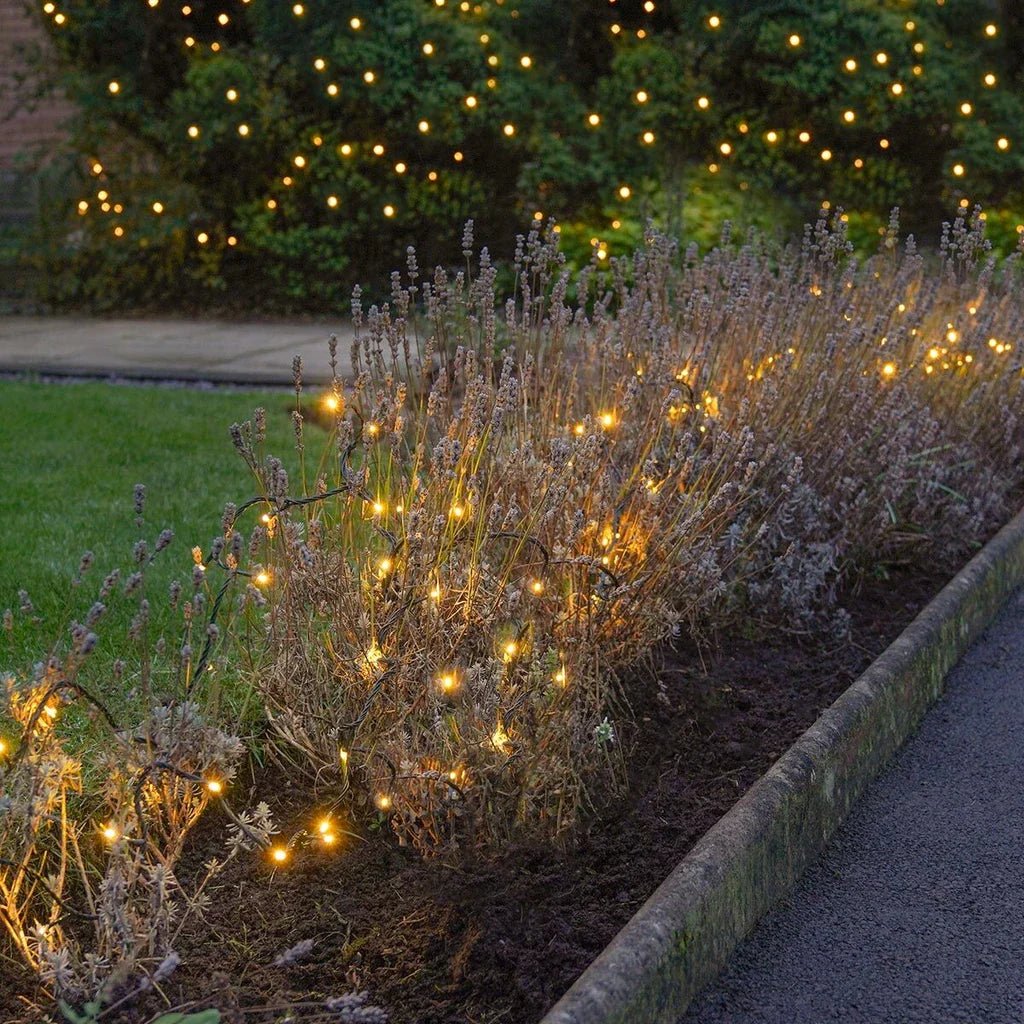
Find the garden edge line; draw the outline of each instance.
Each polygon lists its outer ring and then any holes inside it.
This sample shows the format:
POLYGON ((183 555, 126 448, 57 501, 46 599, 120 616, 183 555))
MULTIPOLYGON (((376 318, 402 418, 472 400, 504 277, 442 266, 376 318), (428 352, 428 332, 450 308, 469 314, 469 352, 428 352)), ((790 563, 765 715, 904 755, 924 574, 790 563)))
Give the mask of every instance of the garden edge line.
POLYGON ((1024 579, 1024 513, 1023 509, 942 589, 897 638, 696 844, 654 893, 546 1015, 540 1024, 673 1024, 701 989, 718 974, 735 947, 776 903, 791 891, 807 867, 818 857, 863 790, 902 745, 943 690, 947 674, 1024 579))

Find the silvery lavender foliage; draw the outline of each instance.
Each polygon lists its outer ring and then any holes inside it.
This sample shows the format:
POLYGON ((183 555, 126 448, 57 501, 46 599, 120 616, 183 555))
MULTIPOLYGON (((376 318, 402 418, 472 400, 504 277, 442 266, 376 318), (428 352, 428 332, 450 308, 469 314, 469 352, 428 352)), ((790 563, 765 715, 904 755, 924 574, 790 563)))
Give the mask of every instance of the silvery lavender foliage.
POLYGON ((309 958, 314 946, 314 939, 307 938, 284 950, 273 961, 275 967, 284 967, 293 965, 309 958))
POLYGON ((325 1001, 324 1006, 327 1011, 335 1015, 339 1024, 388 1024, 389 1016, 383 1009, 369 1004, 369 996, 367 992, 359 992, 331 998, 325 1001))

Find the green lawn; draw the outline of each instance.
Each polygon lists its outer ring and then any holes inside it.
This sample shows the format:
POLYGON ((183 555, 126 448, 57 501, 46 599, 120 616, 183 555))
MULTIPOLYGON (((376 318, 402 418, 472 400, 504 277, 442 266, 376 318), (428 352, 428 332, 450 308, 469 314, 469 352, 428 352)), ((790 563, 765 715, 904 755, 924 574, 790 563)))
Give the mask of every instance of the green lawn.
MULTIPOLYGON (((268 410, 269 449, 285 457, 291 453, 293 441, 289 418, 294 398, 284 392, 214 391, 118 386, 99 383, 57 385, 32 382, 0 382, 0 610, 17 607, 18 588, 26 589, 44 621, 34 628, 17 616, 14 634, 0 636, 0 669, 22 671, 46 654, 49 642, 89 607, 106 572, 115 565, 130 573, 132 547, 139 535, 134 520, 132 490, 137 482, 147 486, 146 523, 143 534, 151 543, 165 526, 175 530, 175 541, 153 567, 148 588, 158 629, 168 621, 165 596, 172 577, 187 579, 191 572, 190 548, 198 543, 205 551, 219 530, 222 505, 251 496, 253 487, 249 472, 234 450, 228 431, 231 422, 245 420, 259 404, 268 410), (69 584, 86 549, 95 552, 96 564, 68 607, 69 584)), ((113 647, 124 626, 113 617, 104 624, 96 660, 103 664, 116 655, 113 647)))

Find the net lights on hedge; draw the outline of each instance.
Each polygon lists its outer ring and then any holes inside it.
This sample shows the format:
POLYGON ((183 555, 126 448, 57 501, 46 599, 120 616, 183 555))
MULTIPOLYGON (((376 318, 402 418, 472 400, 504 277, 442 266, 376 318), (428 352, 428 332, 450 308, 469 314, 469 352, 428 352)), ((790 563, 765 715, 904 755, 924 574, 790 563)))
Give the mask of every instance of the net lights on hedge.
MULTIPOLYGON (((895 60, 886 49, 876 49, 863 57, 851 55, 839 59, 837 67, 851 75, 861 70, 862 62, 887 69, 895 60)), ((480 46, 491 49, 479 58, 486 67, 498 68, 510 55, 500 53, 490 30, 477 34, 480 46)), ((413 170, 418 178, 432 184, 441 180, 437 170, 417 167, 412 159, 393 162, 391 172, 400 177, 413 170)), ((795 128, 761 130, 744 124, 738 127, 743 135, 753 128, 764 146, 776 146, 795 128)), ((807 50, 808 36, 796 26, 781 36, 791 51, 807 50)), ((510 57, 520 71, 535 71, 538 67, 537 59, 529 52, 510 57)), ((654 146, 660 134, 642 125, 633 137, 643 146, 654 146)), ((511 121, 497 120, 496 128, 504 138, 511 140, 520 134, 520 127, 511 121)), ((584 114, 584 125, 592 130, 604 125, 606 115, 601 110, 592 110, 584 114)), ((648 86, 640 85, 629 94, 635 105, 642 106, 652 101, 648 86)), ((851 106, 840 109, 841 122, 852 127, 865 116, 851 106)), ((66 20, 54 0, 45 0, 41 10, 58 24, 66 20)), ((113 77, 102 84, 109 97, 121 97, 125 91, 124 83, 113 77)), ((720 12, 705 13, 703 23, 708 30, 717 31, 725 24, 720 12)), ((350 31, 370 34, 370 27, 360 15, 346 18, 350 31)), ((467 92, 460 105, 470 112, 482 110, 477 92, 467 92)), ((295 18, 309 17, 312 10, 304 0, 288 4, 295 18)), ((429 38, 418 43, 422 56, 431 57, 438 53, 437 41, 429 38)), ((715 144, 720 157, 738 156, 734 143, 726 140, 715 144)), ((964 99, 957 106, 961 117, 978 115, 975 101, 964 99)), ((358 73, 367 87, 379 83, 379 71, 373 67, 358 73)), ((981 86, 994 90, 999 80, 995 71, 987 71, 979 77, 981 86)), ((343 200, 335 191, 321 199, 327 210, 338 210, 343 200)), ((322 74, 328 69, 329 57, 321 54, 311 59, 313 70, 322 74)), ((228 104, 240 103, 242 89, 233 85, 223 92, 228 104)), ((1000 135, 992 140, 998 153, 1006 153, 1012 148, 1008 136, 1000 135)), ((895 80, 884 87, 893 98, 906 94, 904 83, 895 80)), ((223 28, 237 20, 235 15, 223 10, 212 19, 223 28)), ((692 99, 698 110, 707 111, 713 106, 709 95, 701 94, 692 99)), ((388 201, 379 207, 384 220, 394 219, 398 205, 388 201)), ((196 122, 185 127, 188 139, 197 141, 205 130, 196 122)), ((992 21, 982 25, 983 35, 991 40, 1000 34, 999 26, 992 21)), ((633 36, 633 29, 617 23, 610 26, 613 37, 633 36)), ((463 0, 456 8, 463 13, 482 13, 482 7, 463 0)), ((311 160, 300 153, 291 159, 297 169, 311 168, 311 160)), ((341 83, 328 82, 324 88, 329 98, 341 96, 341 83)), ((336 154, 349 158, 357 153, 351 143, 336 146, 336 154)), ((239 138, 247 138, 253 133, 249 123, 243 122, 235 126, 239 138)), ((433 134, 434 128, 424 117, 416 123, 421 135, 433 134)), ((924 54, 927 46, 922 39, 910 39, 912 53, 924 54)), ((967 173, 963 163, 950 165, 950 174, 958 179, 967 173)), ((811 131, 801 130, 794 136, 802 145, 811 142, 811 131)), ((624 184, 617 189, 618 199, 629 200, 633 191, 624 184)), ((649 16, 657 9, 654 0, 644 0, 640 7, 649 16)), ((909 18, 901 24, 907 33, 918 31, 917 21, 909 18)), ((385 152, 382 142, 363 152, 379 157, 385 152)), ((829 162, 834 157, 832 148, 819 150, 820 161, 829 162)), ((188 2, 179 8, 182 17, 189 18, 195 13, 188 2)), ((186 48, 199 45, 194 34, 183 37, 186 48)), ((453 159, 457 165, 466 160, 463 150, 454 150, 453 159)), ((851 165, 857 170, 864 168, 864 158, 850 159, 851 165)), ((221 48, 218 40, 204 42, 214 53, 221 48)), ((103 174, 103 168, 97 160, 91 166, 92 174, 103 174)), ((162 204, 151 204, 151 212, 158 216, 164 212, 162 204)), ((276 210, 278 202, 274 198, 264 201, 267 209, 276 210)), ((486 78, 487 88, 497 88, 498 78, 486 78)), ((297 180, 284 178, 284 187, 297 187, 297 180)), ((914 75, 921 75, 924 70, 920 64, 912 66, 914 75)), ((452 8, 441 0, 434 0, 438 9, 452 8)), ((719 170, 718 162, 706 165, 712 174, 719 170)), ((638 39, 647 38, 646 29, 635 30, 638 39)), ((878 143, 884 151, 891 145, 884 137, 878 143)), ((156 8, 160 0, 146 0, 150 8, 156 8)), ((115 237, 124 235, 124 228, 118 224, 115 237)), ((79 206, 79 213, 86 216, 90 208, 79 206)), ((314 145, 323 145, 323 138, 316 135, 314 145)), ((224 236, 233 240, 226 244, 237 244, 236 236, 224 236)), ((599 251, 606 255, 606 246, 600 245, 599 251)), ((251 0, 241 0, 243 8, 251 0)))

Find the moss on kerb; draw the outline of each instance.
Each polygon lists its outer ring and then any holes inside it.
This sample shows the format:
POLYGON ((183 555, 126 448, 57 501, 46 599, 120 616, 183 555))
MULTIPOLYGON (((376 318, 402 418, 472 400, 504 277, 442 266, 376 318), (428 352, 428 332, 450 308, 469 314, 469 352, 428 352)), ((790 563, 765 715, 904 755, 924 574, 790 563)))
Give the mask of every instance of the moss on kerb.
POLYGON ((1016 516, 943 590, 901 635, 702 839, 540 1023, 551 1024, 672 1024, 702 987, 716 975, 734 947, 776 901, 789 892, 808 864, 816 858, 861 792, 915 728, 930 704, 941 692, 948 671, 992 619, 1006 598, 1024 581, 1024 511, 1016 516))

